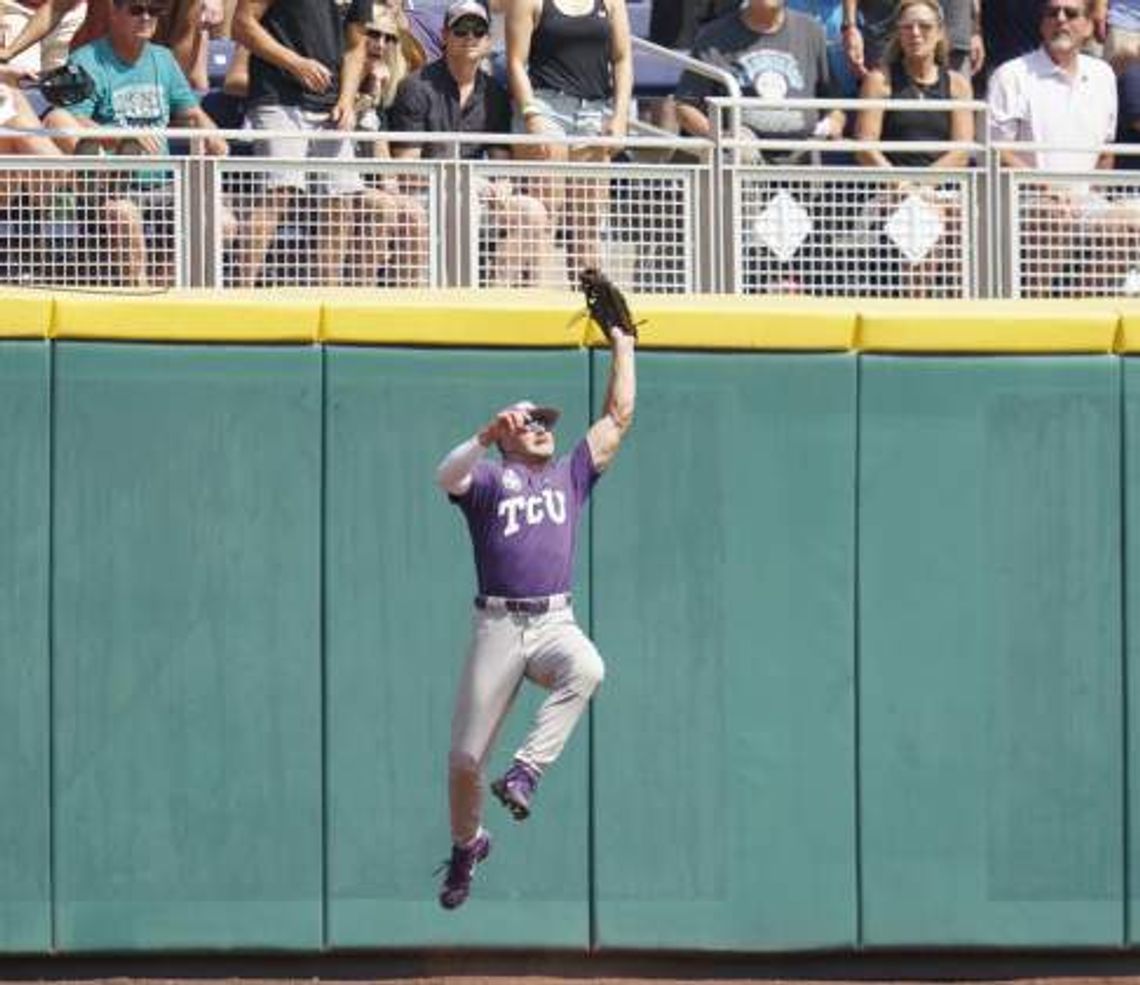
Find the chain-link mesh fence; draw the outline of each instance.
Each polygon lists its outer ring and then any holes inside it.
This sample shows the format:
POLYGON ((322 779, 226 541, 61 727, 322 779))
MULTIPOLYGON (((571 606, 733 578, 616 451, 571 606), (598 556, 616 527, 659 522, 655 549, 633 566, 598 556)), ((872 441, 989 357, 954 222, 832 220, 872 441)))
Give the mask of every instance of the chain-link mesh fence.
POLYGON ((323 162, 319 171, 311 163, 252 160, 220 162, 220 181, 215 183, 214 212, 220 218, 213 230, 216 284, 243 287, 310 286, 408 287, 437 286, 440 281, 436 251, 439 225, 439 172, 429 166, 406 162, 323 162))
POLYGON ((733 290, 744 293, 832 296, 958 298, 974 296, 976 280, 973 262, 976 248, 976 180, 970 172, 876 172, 870 169, 776 168, 761 166, 736 166, 731 169, 730 242, 735 253, 733 290))
POLYGON ((600 265, 622 287, 652 293, 680 293, 695 289, 701 239, 696 230, 698 170, 688 167, 647 168, 634 165, 565 169, 482 164, 472 169, 469 198, 472 270, 471 283, 486 286, 574 287, 581 268, 600 265))
POLYGON ((1140 177, 1111 172, 1100 175, 1049 175, 1015 172, 1007 173, 1008 241, 1011 296, 1044 298, 1140 295, 1140 177))
POLYGON ((45 160, 9 158, 0 162, 0 283, 60 287, 167 288, 184 284, 183 171, 175 164, 160 160, 137 162, 79 159, 49 165, 45 160))

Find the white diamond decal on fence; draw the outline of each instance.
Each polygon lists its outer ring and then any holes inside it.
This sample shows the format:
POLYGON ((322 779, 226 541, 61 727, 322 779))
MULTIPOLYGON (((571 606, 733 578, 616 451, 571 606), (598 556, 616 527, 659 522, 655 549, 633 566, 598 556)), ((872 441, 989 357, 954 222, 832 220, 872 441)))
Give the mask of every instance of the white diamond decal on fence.
POLYGON ((810 216, 789 192, 783 190, 775 195, 753 223, 753 235, 767 247, 780 261, 787 261, 795 254, 813 228, 810 216))
POLYGON ((888 236, 912 264, 925 258, 935 243, 941 238, 944 226, 939 211, 921 199, 918 195, 910 193, 887 221, 885 228, 888 236))

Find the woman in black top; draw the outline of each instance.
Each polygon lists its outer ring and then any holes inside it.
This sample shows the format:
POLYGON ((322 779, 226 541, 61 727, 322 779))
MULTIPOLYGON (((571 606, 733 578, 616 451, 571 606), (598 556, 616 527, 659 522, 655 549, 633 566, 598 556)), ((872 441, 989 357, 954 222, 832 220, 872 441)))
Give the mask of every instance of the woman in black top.
MULTIPOLYGON (((916 181, 889 186, 862 214, 889 253, 900 256, 901 289, 906 296, 956 296, 960 294, 964 252, 961 185, 916 181)), ((965 77, 947 68, 948 47, 942 11, 937 0, 902 0, 898 7, 895 26, 881 67, 868 72, 859 91, 863 99, 972 100, 972 89, 965 77)), ((973 142, 975 120, 970 109, 935 111, 867 108, 860 110, 856 122, 856 139, 869 141, 973 142)), ((855 152, 860 163, 879 168, 962 168, 969 164, 969 149, 897 151, 869 148, 855 152)), ((889 264, 876 267, 884 272, 895 268, 889 264)))
MULTIPOLYGON (((571 145, 563 137, 625 136, 631 106, 633 73, 631 36, 625 0, 515 0, 508 6, 506 46, 509 85, 515 113, 515 131, 560 138, 557 143, 515 146, 515 157, 561 163, 565 161, 599 163, 607 162, 616 148, 592 146, 586 140, 571 145)), ((600 265, 599 225, 608 197, 606 180, 594 178, 541 178, 534 189, 555 221, 563 227, 571 283, 583 267, 600 265)))
MULTIPOLYGON (((962 75, 947 69, 948 47, 941 8, 936 0, 902 0, 898 7, 894 31, 885 53, 883 66, 868 73, 861 86, 860 97, 869 99, 972 100, 971 84, 962 75)), ((972 142, 974 138, 973 116, 969 108, 940 112, 866 108, 859 111, 856 126, 856 138, 867 141, 945 141, 972 142)), ((886 152, 867 148, 856 153, 859 163, 879 167, 919 167, 952 168, 966 166, 969 154, 967 150, 886 152)))

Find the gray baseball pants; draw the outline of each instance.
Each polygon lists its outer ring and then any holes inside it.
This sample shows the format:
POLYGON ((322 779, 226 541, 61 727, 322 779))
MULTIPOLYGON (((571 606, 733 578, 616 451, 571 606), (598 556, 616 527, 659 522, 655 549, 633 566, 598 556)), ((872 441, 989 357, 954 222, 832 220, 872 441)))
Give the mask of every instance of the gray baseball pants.
POLYGON ((604 676, 604 665, 594 645, 576 623, 570 607, 538 615, 475 609, 473 616, 472 636, 461 678, 453 716, 449 768, 450 828, 455 844, 465 844, 479 832, 482 809, 483 771, 497 735, 525 678, 551 692, 538 710, 533 727, 514 757, 541 772, 558 758, 574 727, 604 676))

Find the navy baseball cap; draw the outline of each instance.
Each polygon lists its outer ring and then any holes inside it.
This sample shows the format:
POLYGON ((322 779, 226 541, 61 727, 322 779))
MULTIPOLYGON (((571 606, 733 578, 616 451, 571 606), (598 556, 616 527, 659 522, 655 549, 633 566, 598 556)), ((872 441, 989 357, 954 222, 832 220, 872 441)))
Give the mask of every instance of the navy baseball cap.
POLYGON ((516 410, 524 412, 528 417, 542 422, 550 428, 555 426, 561 415, 561 410, 548 406, 539 406, 529 400, 521 400, 510 406, 507 410, 516 410))

